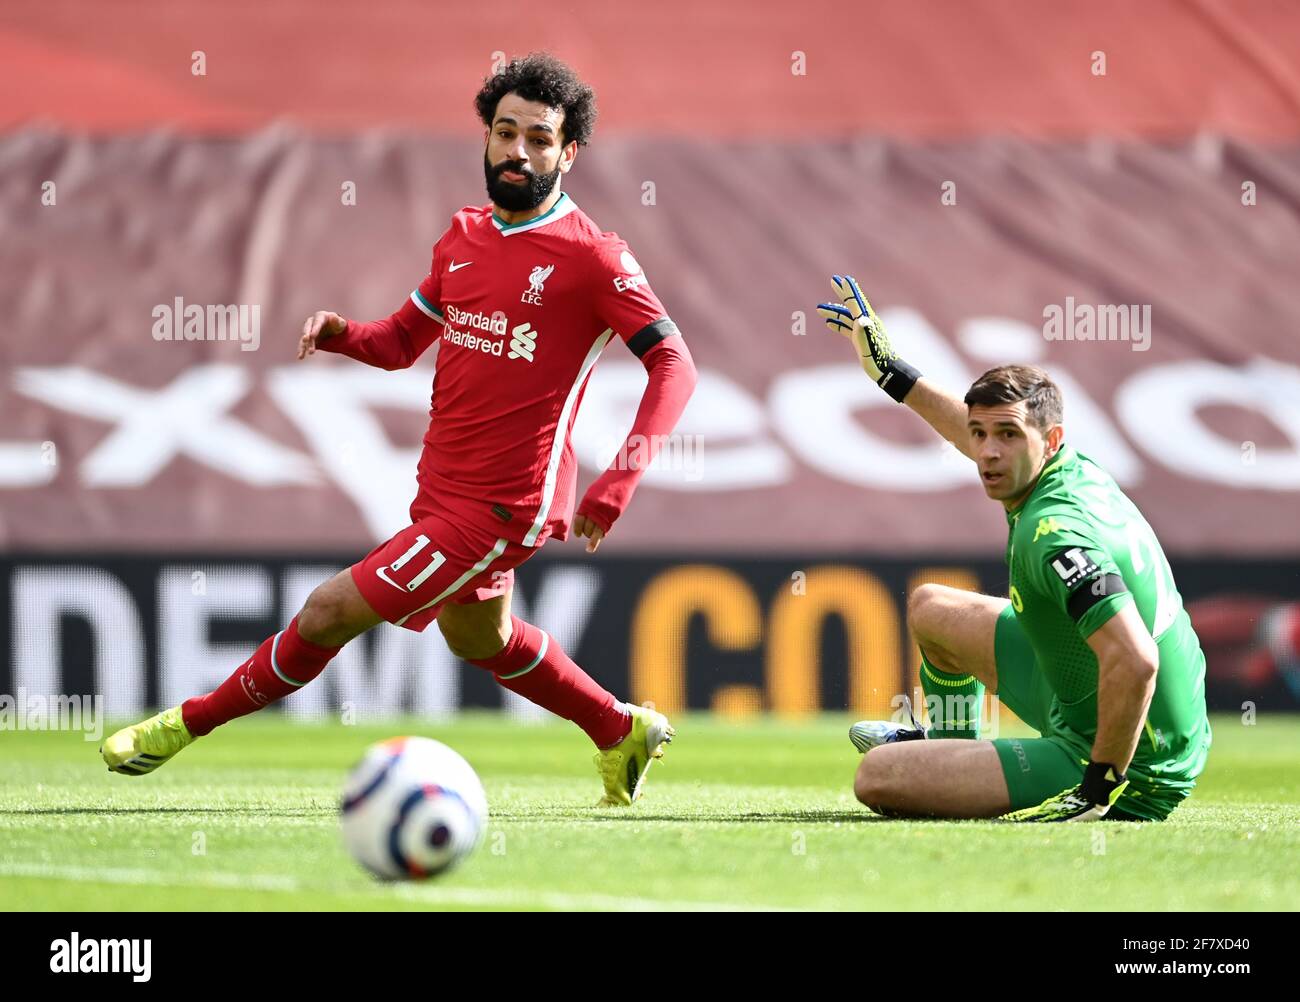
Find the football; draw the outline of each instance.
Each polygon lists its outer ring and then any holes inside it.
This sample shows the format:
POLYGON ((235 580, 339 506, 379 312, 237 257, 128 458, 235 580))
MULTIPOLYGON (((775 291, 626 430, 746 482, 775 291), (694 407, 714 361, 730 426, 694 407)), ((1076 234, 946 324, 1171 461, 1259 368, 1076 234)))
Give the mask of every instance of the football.
POLYGON ((427 878, 451 869, 472 852, 483 838, 488 811, 485 793, 476 772, 460 754, 442 743, 426 737, 398 737, 372 745, 346 780, 340 810, 342 834, 347 848, 356 861, 376 876, 390 880, 427 878))

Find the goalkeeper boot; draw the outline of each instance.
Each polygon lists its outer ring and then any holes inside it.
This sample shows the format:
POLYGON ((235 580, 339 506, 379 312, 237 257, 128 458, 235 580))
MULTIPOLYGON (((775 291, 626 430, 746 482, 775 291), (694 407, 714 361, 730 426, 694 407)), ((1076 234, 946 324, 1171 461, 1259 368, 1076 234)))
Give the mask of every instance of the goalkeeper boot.
POLYGON ((672 741, 675 731, 664 715, 648 707, 628 706, 633 723, 629 733, 618 745, 597 752, 594 759, 604 785, 604 795, 597 805, 606 807, 630 805, 640 797, 646 774, 652 762, 663 758, 665 746, 672 741))
POLYGON ((100 752, 110 771, 136 776, 152 772, 195 740, 182 719, 181 708, 177 706, 114 733, 101 745, 100 752))
POLYGON ((926 731, 915 717, 910 700, 904 695, 903 702, 912 726, 892 721, 860 721, 852 725, 849 732, 850 741, 858 751, 864 753, 879 745, 901 741, 926 739, 926 731))

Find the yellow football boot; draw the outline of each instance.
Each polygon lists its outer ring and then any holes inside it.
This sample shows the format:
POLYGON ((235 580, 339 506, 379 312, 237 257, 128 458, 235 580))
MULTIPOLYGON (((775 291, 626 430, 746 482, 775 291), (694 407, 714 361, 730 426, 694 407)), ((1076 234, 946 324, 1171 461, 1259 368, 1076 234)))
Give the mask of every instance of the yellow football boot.
POLYGON ((604 785, 604 795, 597 806, 608 807, 629 805, 639 798, 646 774, 652 762, 663 757, 665 746, 672 741, 675 731, 664 715, 648 707, 628 706, 633 723, 630 732, 617 746, 597 752, 594 759, 604 785))
POLYGON ((152 772, 195 740, 182 719, 181 708, 177 706, 114 733, 101 745, 100 752, 110 771, 136 776, 152 772))

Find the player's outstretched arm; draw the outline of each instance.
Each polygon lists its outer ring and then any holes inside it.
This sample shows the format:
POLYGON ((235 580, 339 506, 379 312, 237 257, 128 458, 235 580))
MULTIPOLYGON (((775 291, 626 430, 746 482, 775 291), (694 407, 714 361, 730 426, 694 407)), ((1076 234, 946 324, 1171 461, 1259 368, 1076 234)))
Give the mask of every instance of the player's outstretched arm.
POLYGON ((817 309, 830 330, 846 337, 853 343, 864 371, 895 400, 904 403, 961 452, 970 458, 966 407, 963 401, 930 379, 924 377, 895 352, 883 325, 853 277, 835 275, 832 285, 841 302, 820 304, 817 309))
POLYGON ((302 360, 317 350, 317 341, 343 333, 347 325, 347 320, 338 314, 328 311, 317 311, 304 322, 297 355, 298 360, 302 360))
POLYGON ((640 358, 648 373, 648 381, 630 432, 610 467, 593 482, 578 506, 574 522, 575 535, 588 537, 587 552, 595 552, 601 541, 627 506, 642 475, 676 425, 687 404, 696 384, 698 375, 691 354, 682 337, 674 333, 653 347, 640 358))
POLYGON ((921 375, 903 402, 960 452, 973 460, 969 451, 970 435, 967 428, 968 409, 964 401, 945 389, 930 378, 921 375))
POLYGON ((331 311, 317 311, 304 322, 298 348, 298 360, 304 359, 318 350, 342 354, 370 365, 390 371, 410 367, 440 334, 442 329, 441 320, 428 315, 414 304, 413 298, 409 298, 396 313, 381 320, 366 322, 351 321, 331 311))

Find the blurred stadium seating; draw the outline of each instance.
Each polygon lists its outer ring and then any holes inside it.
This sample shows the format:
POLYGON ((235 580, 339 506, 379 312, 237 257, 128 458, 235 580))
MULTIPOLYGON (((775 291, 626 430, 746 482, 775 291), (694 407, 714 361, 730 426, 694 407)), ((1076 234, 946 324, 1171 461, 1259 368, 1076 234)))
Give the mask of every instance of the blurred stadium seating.
MULTIPOLYGON (((1005 522, 964 463, 872 387, 814 316, 832 271, 857 274, 915 364, 958 388, 995 362, 1039 361, 1064 385, 1069 439, 1109 468, 1157 528, 1189 606, 1204 613, 1213 706, 1297 707, 1282 656, 1261 662, 1257 622, 1300 596, 1300 290, 1300 7, 1286 3, 799 3, 611 5, 144 2, 123 12, 90 3, 10 1, 0 11, 0 296, 8 326, 0 353, 0 690, 103 691, 119 715, 173 702, 214 682, 292 613, 314 584, 404 524, 436 357, 391 374, 332 357, 294 363, 295 330, 314 308, 367 319, 391 313, 426 272, 429 249, 457 207, 484 201, 473 91, 504 57, 543 47, 572 62, 598 89, 602 121, 565 187, 600 224, 625 236, 693 348, 703 378, 681 428, 687 445, 651 473, 598 559, 556 542, 520 573, 520 604, 611 688, 673 708, 882 711, 915 680, 902 614, 907 588, 925 578, 1003 591, 1005 522), (1044 309, 1070 304, 1149 308, 1150 325, 1125 342, 1047 340, 1044 309), (243 306, 257 333, 244 341, 158 340, 156 311, 186 304, 243 306)), ((385 629, 345 653, 288 711, 444 712, 503 699, 488 677, 458 667, 437 636, 385 629)), ((611 348, 589 387, 575 440, 586 486, 628 427, 645 375, 631 356, 611 348)))

